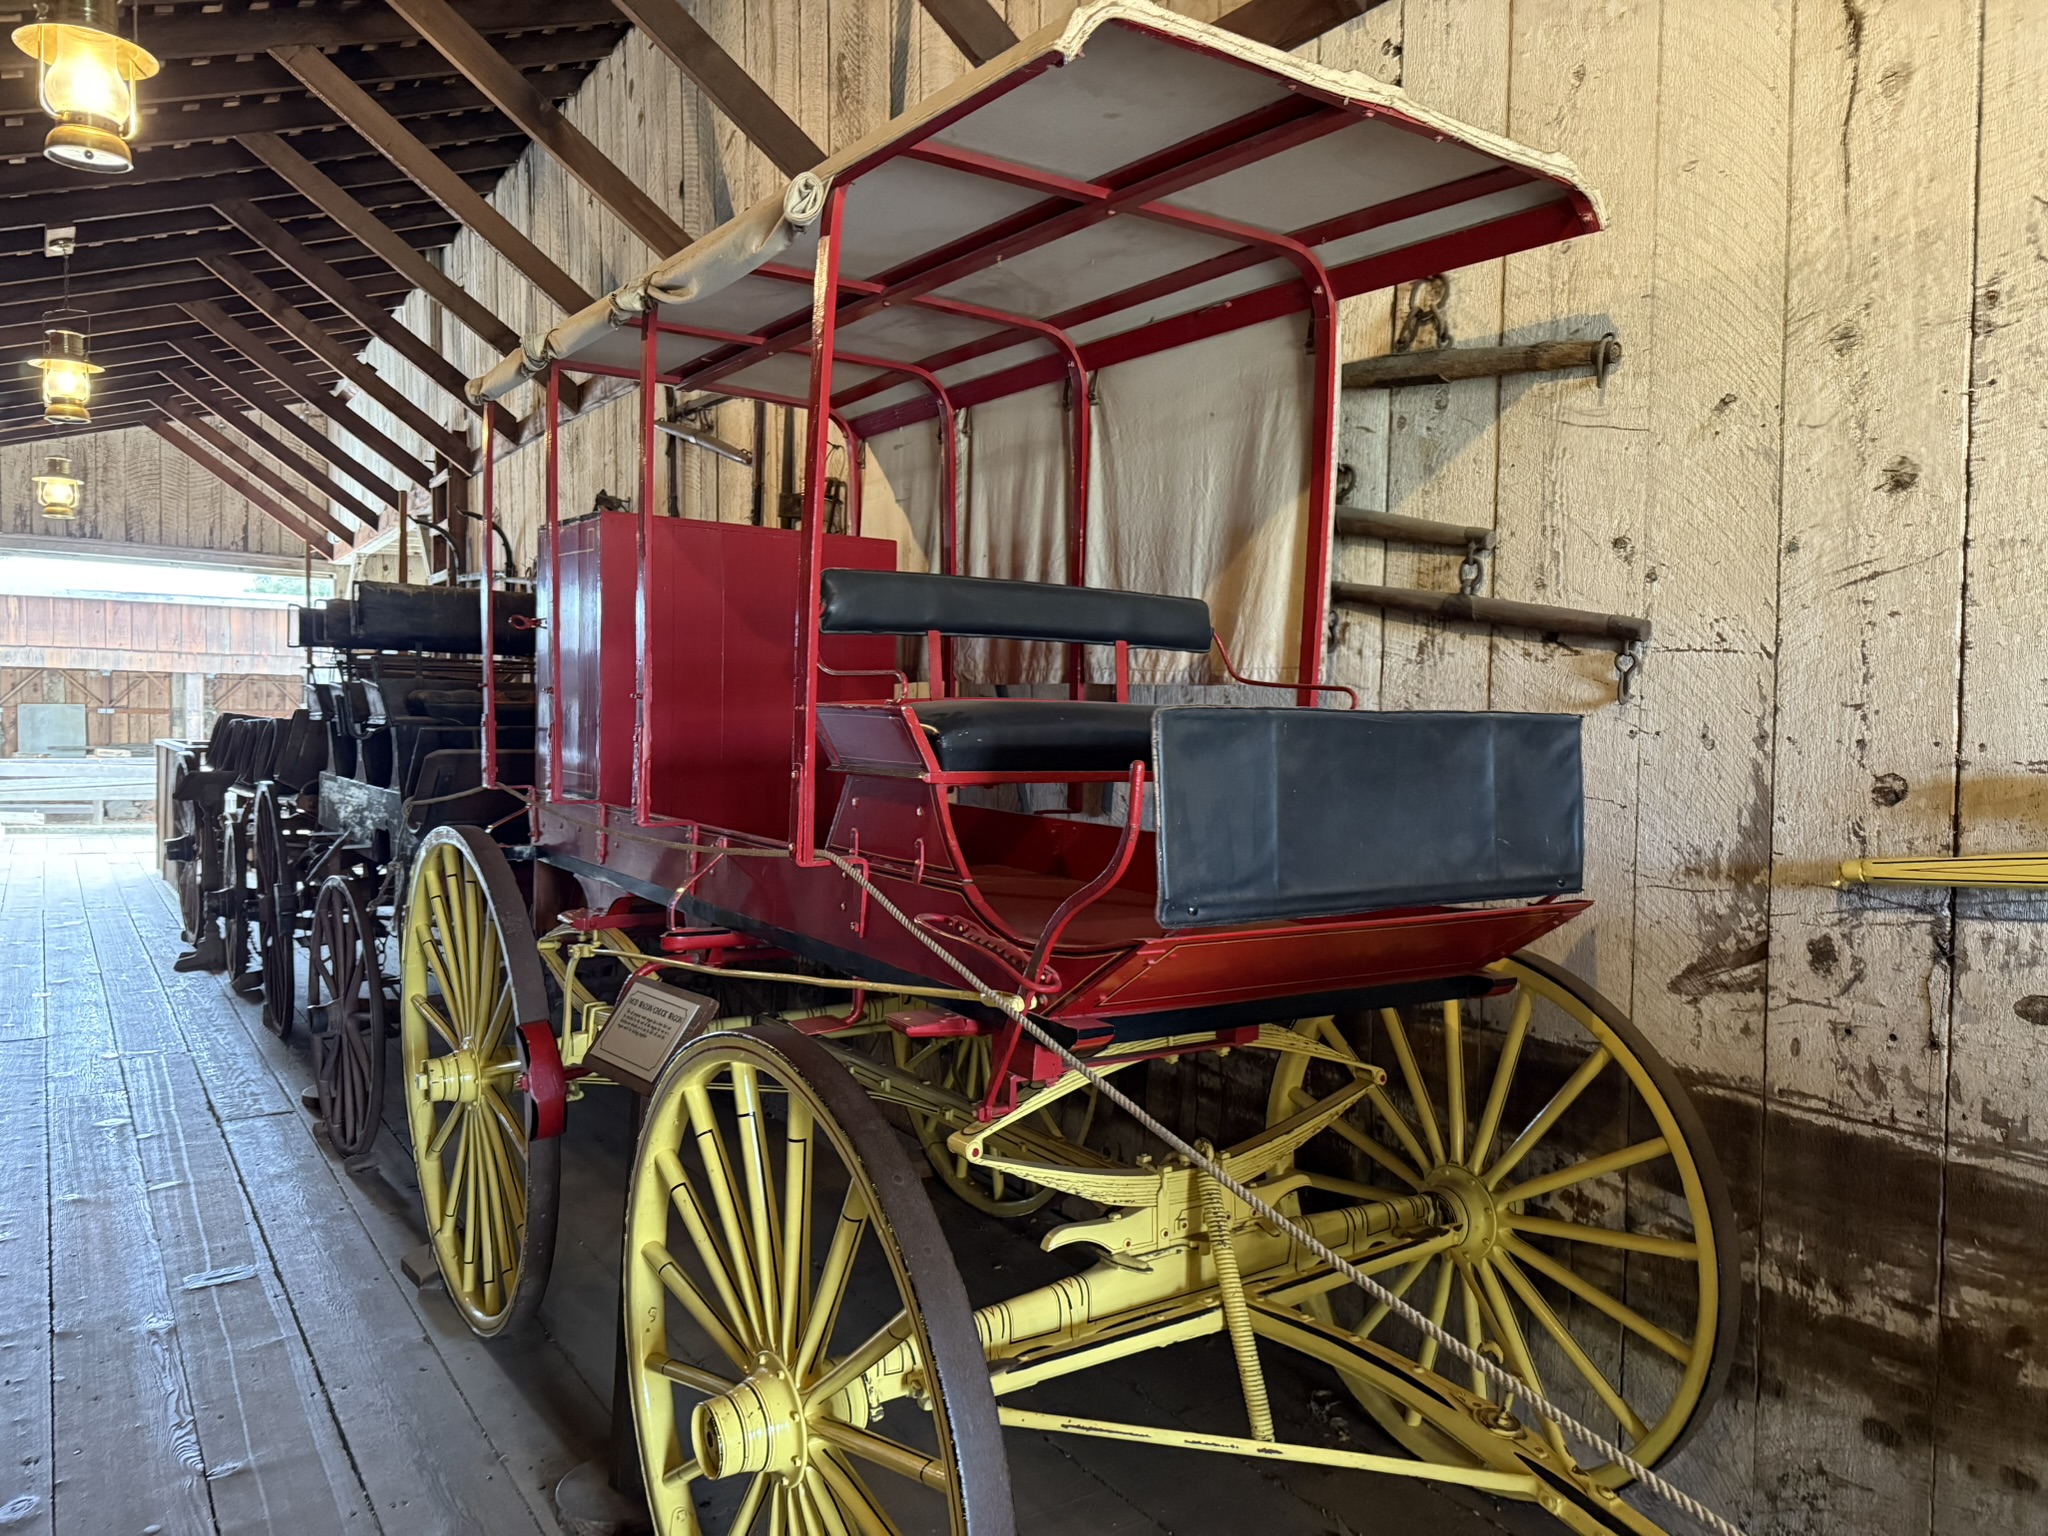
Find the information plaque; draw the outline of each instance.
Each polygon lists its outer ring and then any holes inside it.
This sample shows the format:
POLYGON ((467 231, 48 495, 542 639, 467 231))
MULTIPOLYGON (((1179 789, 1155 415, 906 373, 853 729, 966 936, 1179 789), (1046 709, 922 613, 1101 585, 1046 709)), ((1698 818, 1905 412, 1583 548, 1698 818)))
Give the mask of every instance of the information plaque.
POLYGON ((654 1082, 673 1053, 718 1012, 713 999, 641 976, 629 981, 619 1001, 587 1053, 587 1064, 642 1094, 651 1094, 654 1082))

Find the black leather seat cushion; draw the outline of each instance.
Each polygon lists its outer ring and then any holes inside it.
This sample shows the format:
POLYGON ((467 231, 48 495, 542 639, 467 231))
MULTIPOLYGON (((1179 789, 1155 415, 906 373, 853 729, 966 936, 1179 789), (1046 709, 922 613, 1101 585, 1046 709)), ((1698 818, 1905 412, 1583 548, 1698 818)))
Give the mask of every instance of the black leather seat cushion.
POLYGON ((825 633, 902 635, 935 632, 956 636, 1099 644, 1125 642, 1135 647, 1207 653, 1213 639, 1207 604, 1198 599, 1119 590, 989 578, 828 568, 821 575, 821 628, 825 633))
POLYGON ((941 768, 949 772, 1054 773, 1069 772, 1124 772, 1134 760, 1151 761, 1154 706, 1088 701, 964 698, 917 701, 913 707, 941 768))

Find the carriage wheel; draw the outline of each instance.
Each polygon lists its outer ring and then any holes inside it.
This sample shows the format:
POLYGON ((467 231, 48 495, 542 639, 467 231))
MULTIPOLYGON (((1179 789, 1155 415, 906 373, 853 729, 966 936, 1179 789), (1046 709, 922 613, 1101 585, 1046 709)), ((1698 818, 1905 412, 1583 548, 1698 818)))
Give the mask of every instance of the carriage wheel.
MULTIPOLYGON (((908 1109, 913 1129, 934 1171, 950 1190, 976 1209, 997 1217, 1015 1219, 1037 1211, 1050 1201, 1055 1191, 972 1163, 949 1147, 948 1138, 957 1125, 943 1115, 908 1109)), ((945 1095, 958 1097, 965 1105, 977 1105, 986 1094, 992 1070, 992 1042, 988 1036, 918 1039, 891 1031, 896 1066, 945 1095)), ((1059 1141, 1084 1142, 1094 1114, 1097 1093, 1091 1086, 1029 1120, 1029 1129, 1059 1141)), ((990 1149, 1003 1151, 1000 1140, 990 1149)))
POLYGON ((196 945, 201 941, 205 925, 206 862, 201 841, 202 816, 198 805, 190 798, 180 798, 178 792, 194 770, 194 756, 188 751, 177 759, 168 792, 172 824, 170 842, 181 843, 190 851, 187 857, 172 861, 172 882, 178 899, 182 940, 196 945))
POLYGON ((633 1414, 655 1528, 665 1536, 744 1535, 758 1523, 789 1536, 859 1536, 913 1529, 946 1529, 958 1536, 1009 1536, 1015 1525, 995 1404, 971 1309, 927 1196, 878 1109, 824 1047, 779 1024, 701 1037, 678 1054, 649 1101, 628 1197, 624 1306, 633 1414), (890 1356, 915 1373, 917 1401, 872 1402, 862 1376, 890 1356))
POLYGON ((285 851, 281 815, 274 786, 267 782, 257 787, 252 814, 252 849, 256 873, 255 910, 262 976, 264 1024, 281 1038, 288 1037, 294 1024, 296 1005, 296 930, 301 894, 298 880, 285 851))
POLYGON ((374 1145, 383 1112, 386 1071, 384 982, 379 961, 379 935, 374 916, 366 917, 353 883, 336 874, 322 884, 314 908, 308 955, 307 1015, 323 1025, 318 1041, 319 1064, 317 1078, 322 1116, 335 1149, 346 1157, 360 1156, 374 1145))
MULTIPOLYGON (((1354 1176, 1401 1194, 1430 1190, 1458 1219, 1441 1234, 1450 1241, 1382 1274, 1382 1281, 1431 1318, 1651 1465, 1670 1455, 1703 1419, 1732 1363, 1739 1289, 1732 1206, 1699 1117, 1675 1073, 1613 1004, 1551 962, 1523 954, 1490 968, 1513 988, 1480 1010, 1458 1004, 1379 1012, 1349 1039, 1326 1018, 1296 1026, 1341 1053, 1385 1068, 1389 1081, 1299 1160, 1304 1167, 1331 1168, 1326 1149, 1350 1145, 1354 1176)), ((1301 1310, 1484 1395, 1498 1397, 1482 1378, 1448 1357, 1438 1364, 1438 1345, 1349 1286, 1302 1300, 1301 1310)), ((1421 1458, 1471 1465, 1450 1434, 1357 1376, 1346 1374, 1353 1394, 1398 1441, 1421 1458)), ((1271 1089, 1268 1122, 1284 1118, 1340 1081, 1341 1065, 1283 1054, 1271 1089)), ((1610 1489, 1629 1480, 1618 1463, 1587 1470, 1610 1489)))
POLYGON ((221 901, 228 977, 233 991, 246 998, 259 995, 263 982, 263 959, 257 942, 258 928, 251 920, 255 905, 255 894, 250 887, 249 838, 245 813, 224 818, 226 828, 221 901))
MULTIPOLYGON (((474 1333, 494 1337, 529 1319, 540 1303, 552 1261, 559 1194, 559 1123, 540 1126, 541 1114, 560 1115, 560 1097, 543 1104, 529 1089, 530 1050, 553 1051, 546 994, 534 933, 510 866, 491 838, 470 827, 442 827, 423 841, 416 855, 403 927, 400 1027, 408 1124, 429 1233, 450 1295, 474 1333)), ((552 1082, 559 1088, 559 1060, 553 1060, 552 1082)))

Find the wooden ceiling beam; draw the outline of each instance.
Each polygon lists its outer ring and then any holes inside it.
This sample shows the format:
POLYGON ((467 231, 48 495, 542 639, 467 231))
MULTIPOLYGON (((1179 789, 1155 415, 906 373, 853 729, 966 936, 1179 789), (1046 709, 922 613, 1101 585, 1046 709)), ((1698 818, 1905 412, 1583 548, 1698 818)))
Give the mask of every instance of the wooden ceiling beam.
MULTIPOLYGON (((431 484, 435 470, 331 393, 321 377, 268 344, 211 301, 199 301, 182 307, 243 358, 272 377, 423 488, 431 484)), ((465 454, 457 463, 467 462, 465 454)))
POLYGON ((277 291, 233 257, 210 258, 206 264, 219 278, 279 328, 384 407, 447 458, 466 465, 472 456, 466 438, 446 427, 382 377, 347 346, 304 313, 290 306, 277 291))
POLYGON ((273 134, 261 133, 238 135, 238 141, 326 215, 499 353, 509 352, 520 344, 518 333, 383 222, 374 211, 357 201, 290 145, 273 134))
POLYGON ((169 419, 159 414, 144 423, 156 435, 193 460, 222 484, 263 511, 305 544, 312 553, 323 558, 332 558, 335 540, 287 510, 255 484, 192 438, 171 425, 169 419))
POLYGON ((387 0, 390 5, 506 115, 639 236, 659 256, 667 256, 689 244, 691 236, 637 182, 610 160, 516 69, 494 50, 489 41, 445 0, 387 0))
MULTIPOLYGON (((170 58, 142 89, 142 118, 195 103, 259 102, 266 96, 296 93, 298 84, 258 47, 249 56, 217 55, 204 62, 170 58)), ((535 73, 586 69, 610 54, 624 28, 615 12, 602 25, 554 29, 504 37, 496 42, 497 49, 515 66, 535 73)), ((457 74, 432 50, 416 43, 410 47, 373 49, 350 55, 351 73, 368 88, 387 89, 416 82, 447 79, 457 74)), ((16 115, 38 111, 33 71, 0 80, 0 114, 16 115)), ((273 25, 268 44, 294 27, 273 25)))
MULTIPOLYGON (((115 287, 133 286, 133 272, 163 274, 165 268, 225 250, 234 254, 248 249, 249 235, 227 218, 223 207, 217 229, 192 235, 168 236, 158 240, 97 246, 81 250, 71 260, 71 287, 74 297, 92 293, 97 279, 120 278, 115 287)), ((39 254, 0 259, 0 303, 18 297, 7 289, 33 287, 40 293, 54 293, 58 286, 58 264, 39 254)), ((394 222, 401 232, 425 245, 446 244, 457 228, 436 203, 424 201, 412 209, 401 210, 394 222)), ((304 246, 322 248, 322 255, 347 260, 364 253, 360 243, 322 217, 297 220, 299 231, 287 234, 304 246)), ((222 205, 247 208, 281 230, 283 223, 252 204, 224 197, 222 205)))
MULTIPOLYGON (((190 299, 211 297, 218 293, 218 283, 204 267, 196 267, 191 278, 152 285, 137 305, 124 304, 116 311, 95 314, 94 337, 114 337, 170 327, 187 328, 190 321, 175 306, 190 299)), ((33 344, 43 338, 43 305, 33 300, 0 306, 0 353, 13 346, 33 344)), ((358 349, 368 340, 346 316, 327 314, 330 307, 317 293, 307 293, 295 300, 301 312, 325 327, 338 341, 358 349)), ((409 290, 387 270, 366 277, 361 284, 366 293, 392 303, 409 290)), ((267 280, 297 292, 301 286, 292 273, 272 269, 267 280)))
MULTIPOLYGON (((207 110, 165 112, 144 116, 133 144, 141 151, 223 139, 239 131, 302 131, 330 126, 335 118, 320 100, 295 93, 275 100, 207 110)), ((401 118, 430 116, 454 112, 482 112, 493 104, 467 81, 451 85, 436 83, 402 86, 384 94, 389 110, 401 118)), ((38 113, 12 120, 15 126, 0 126, 0 158, 40 157, 49 121, 38 113)), ((550 73, 542 77, 550 92, 557 86, 572 92, 575 82, 550 73)), ((509 67, 507 71, 538 101, 547 101, 540 88, 527 83, 524 76, 509 67)))
POLYGON ((613 0, 619 10, 684 73, 719 110, 787 176, 810 169, 825 158, 825 153, 808 135, 677 0, 613 0))
POLYGON ((1248 0, 1217 18, 1217 27, 1284 50, 1292 50, 1384 4, 1387 0, 1248 0))
MULTIPOLYGON (((93 206, 119 211, 138 188, 173 182, 199 182, 206 177, 251 174, 246 156, 236 146, 208 141, 179 148, 159 148, 136 154, 134 170, 122 176, 83 184, 78 174, 43 160, 8 166, 0 188, 0 228, 43 221, 16 212, 29 200, 55 196, 69 199, 74 211, 55 223, 95 217, 93 206)), ((423 142, 452 151, 465 145, 514 143, 522 153, 529 141, 492 109, 412 120, 408 130, 423 142)), ((318 158, 325 164, 367 156, 373 151, 342 125, 334 124, 289 135, 321 146, 318 158)), ((211 197, 195 195, 194 206, 209 202, 211 197)))
POLYGON ((977 67, 1017 44, 1019 39, 1003 17, 987 0, 921 0, 924 10, 963 54, 977 67))
POLYGON ((141 425, 146 418, 159 413, 153 402, 116 414, 110 414, 82 427, 74 426, 64 428, 52 427, 38 422, 28 426, 0 426, 0 447, 28 444, 46 444, 51 451, 59 451, 62 443, 71 438, 129 429, 141 425))
MULTIPOLYGON (((412 364, 421 374, 463 406, 481 415, 485 409, 468 400, 465 378, 451 364, 280 225, 249 204, 230 203, 221 209, 239 228, 412 364)), ((491 406, 497 430, 517 440, 518 421, 500 407, 491 406)))
POLYGON ((198 411, 166 405, 166 414, 247 474, 269 487, 292 505, 303 511, 312 522, 326 525, 333 519, 329 509, 292 479, 237 443, 222 430, 205 421, 198 411))
MULTIPOLYGON (((217 12, 194 9, 169 16, 146 16, 138 40, 160 61, 197 58, 224 59, 264 52, 288 29, 291 41, 324 48, 376 45, 417 45, 416 32, 401 18, 379 5, 318 5, 306 7, 217 12)), ((617 18, 608 0, 553 0, 542 10, 528 0, 465 0, 464 13, 472 27, 491 35, 610 24, 617 18)), ((28 8, 17 3, 6 8, 20 12, 28 8)))
MULTIPOLYGON (((248 165, 245 158, 239 169, 220 176, 185 178, 138 186, 121 201, 52 193, 10 200, 0 195, 0 255, 30 254, 42 250, 43 229, 51 223, 77 226, 82 249, 110 239, 150 236, 207 221, 217 222, 212 200, 221 196, 260 201, 293 195, 293 190, 266 169, 248 165), (183 226, 174 216, 188 214, 183 226)), ((338 160, 325 158, 332 143, 330 135, 300 136, 299 147, 318 150, 322 170, 360 202, 377 209, 418 203, 417 189, 381 157, 371 154, 338 160)), ((452 148, 448 158, 468 184, 492 185, 527 146, 523 136, 452 148)))
POLYGON ((403 124, 316 48, 296 46, 273 50, 273 56, 344 119, 358 135, 480 237, 566 313, 575 313, 595 299, 457 173, 451 157, 437 154, 420 134, 403 124))
POLYGON ((299 478, 312 485, 362 523, 375 526, 382 515, 250 415, 238 403, 237 398, 205 376, 175 365, 164 366, 161 376, 185 395, 188 399, 232 429, 299 478))
POLYGON ((186 360, 242 400, 265 415, 320 458, 383 501, 402 510, 405 504, 405 493, 371 473, 343 449, 270 395, 245 368, 234 364, 209 347, 180 340, 173 345, 186 360))

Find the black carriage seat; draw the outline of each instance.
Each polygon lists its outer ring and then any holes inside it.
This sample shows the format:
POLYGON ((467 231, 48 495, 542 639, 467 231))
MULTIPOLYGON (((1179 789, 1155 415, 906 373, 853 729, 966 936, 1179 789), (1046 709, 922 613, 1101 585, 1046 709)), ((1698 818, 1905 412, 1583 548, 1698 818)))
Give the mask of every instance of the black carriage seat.
MULTIPOLYGON (((1108 645, 1207 653, 1213 640, 1209 611, 1201 599, 1001 579, 829 568, 821 574, 821 631, 828 634, 913 635, 935 632, 951 636, 1108 645)), ((942 771, 1060 774, 1125 771, 1133 761, 1151 761, 1155 706, 1101 701, 950 698, 914 701, 913 708, 942 771)))
MULTIPOLYGON (((406 693, 407 712, 453 726, 480 728, 483 721, 483 697, 481 689, 416 689, 406 693)), ((495 718, 500 730, 533 729, 536 723, 536 706, 530 695, 518 694, 508 697, 502 689, 495 703, 495 718)))

